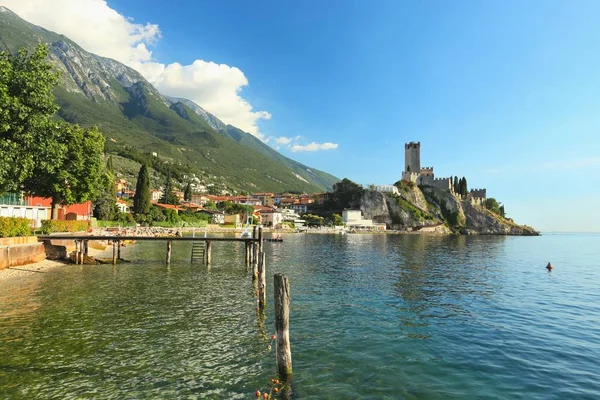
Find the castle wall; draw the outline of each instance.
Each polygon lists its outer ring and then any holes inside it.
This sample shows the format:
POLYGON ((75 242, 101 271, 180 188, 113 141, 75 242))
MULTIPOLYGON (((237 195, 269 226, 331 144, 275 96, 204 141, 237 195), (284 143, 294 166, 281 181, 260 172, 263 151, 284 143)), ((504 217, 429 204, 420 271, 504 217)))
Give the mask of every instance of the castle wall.
POLYGON ((470 197, 479 198, 483 198, 484 200, 487 198, 486 193, 486 189, 471 189, 468 194, 470 197))
POLYGON ((415 172, 406 172, 406 171, 402 173, 402 180, 409 182, 417 183, 418 177, 419 179, 419 174, 415 172))
POLYGON ((413 172, 420 173, 421 168, 420 163, 420 142, 411 142, 405 144, 405 172, 413 172))

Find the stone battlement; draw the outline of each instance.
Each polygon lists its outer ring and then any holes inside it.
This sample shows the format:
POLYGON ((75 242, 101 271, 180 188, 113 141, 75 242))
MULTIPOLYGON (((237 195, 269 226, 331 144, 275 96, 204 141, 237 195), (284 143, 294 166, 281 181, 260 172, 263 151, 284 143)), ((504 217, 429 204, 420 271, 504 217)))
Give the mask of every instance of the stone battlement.
POLYGON ((486 199, 486 189, 471 189, 468 194, 469 196, 470 197, 475 198, 479 198, 486 199))
POLYGON ((414 148, 420 148, 420 142, 408 142, 410 143, 405 143, 405 149, 414 148))

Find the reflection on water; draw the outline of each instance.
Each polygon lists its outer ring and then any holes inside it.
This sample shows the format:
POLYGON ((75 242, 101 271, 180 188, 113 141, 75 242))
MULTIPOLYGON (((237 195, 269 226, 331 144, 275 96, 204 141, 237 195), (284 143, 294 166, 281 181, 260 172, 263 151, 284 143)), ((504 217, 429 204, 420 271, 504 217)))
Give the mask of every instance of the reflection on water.
MULTIPOLYGON (((290 276, 292 301, 291 336, 294 365, 294 398, 376 398, 443 399, 452 398, 600 398, 597 361, 600 357, 600 300, 597 241, 600 237, 592 235, 550 235, 537 238, 398 235, 302 235, 286 235, 284 243, 265 243, 268 273, 282 272, 290 276), (557 268, 550 275, 543 269, 549 258, 557 268)), ((275 371, 274 355, 265 341, 273 330, 272 301, 272 279, 268 279, 268 307, 265 315, 257 314, 252 281, 243 260, 243 244, 218 243, 213 246, 213 264, 210 268, 189 263, 190 244, 175 243, 173 247, 173 261, 170 267, 164 265, 165 248, 162 244, 142 243, 123 249, 123 256, 135 262, 116 266, 69 267, 25 279, 19 285, 0 283, 0 398, 249 398, 257 388, 264 388, 275 371)))

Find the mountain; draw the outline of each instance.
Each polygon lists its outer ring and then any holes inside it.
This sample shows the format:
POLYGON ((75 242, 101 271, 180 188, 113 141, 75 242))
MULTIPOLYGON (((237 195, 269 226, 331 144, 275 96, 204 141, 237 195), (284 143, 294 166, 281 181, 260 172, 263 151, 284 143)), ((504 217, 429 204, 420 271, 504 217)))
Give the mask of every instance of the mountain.
POLYGON ((313 193, 331 189, 338 178, 285 157, 252 135, 223 122, 190 100, 163 96, 136 71, 116 61, 89 53, 68 38, 27 22, 5 7, 0 6, 0 49, 14 53, 23 47, 32 48, 41 42, 49 45, 51 62, 61 73, 60 83, 54 94, 60 107, 58 118, 85 126, 96 125, 107 138, 106 151, 140 162, 150 162, 155 169, 165 172, 167 166, 181 182, 194 174, 205 184, 234 191, 292 191, 313 193))

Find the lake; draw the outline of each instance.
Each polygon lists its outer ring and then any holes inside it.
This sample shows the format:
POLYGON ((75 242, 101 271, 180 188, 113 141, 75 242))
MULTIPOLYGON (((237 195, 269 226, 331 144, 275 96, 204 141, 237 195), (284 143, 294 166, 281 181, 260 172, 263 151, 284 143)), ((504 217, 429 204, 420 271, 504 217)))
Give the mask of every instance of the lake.
POLYGON ((189 265, 190 244, 174 242, 172 266, 164 266, 165 243, 143 242, 123 249, 123 258, 133 260, 131 264, 65 267, 33 275, 16 282, 0 282, 0 399, 135 399, 252 398, 256 389, 264 389, 275 374, 275 353, 265 338, 274 332, 272 274, 279 271, 290 276, 291 292, 290 332, 294 366, 293 397, 300 399, 457 399, 472 398, 541 399, 600 398, 600 234, 547 234, 542 237, 289 234, 283 243, 265 243, 268 275, 268 305, 265 323, 257 318, 253 284, 244 264, 244 249, 241 243, 213 243, 213 265, 189 265), (551 274, 544 269, 549 260, 556 267, 551 274))

